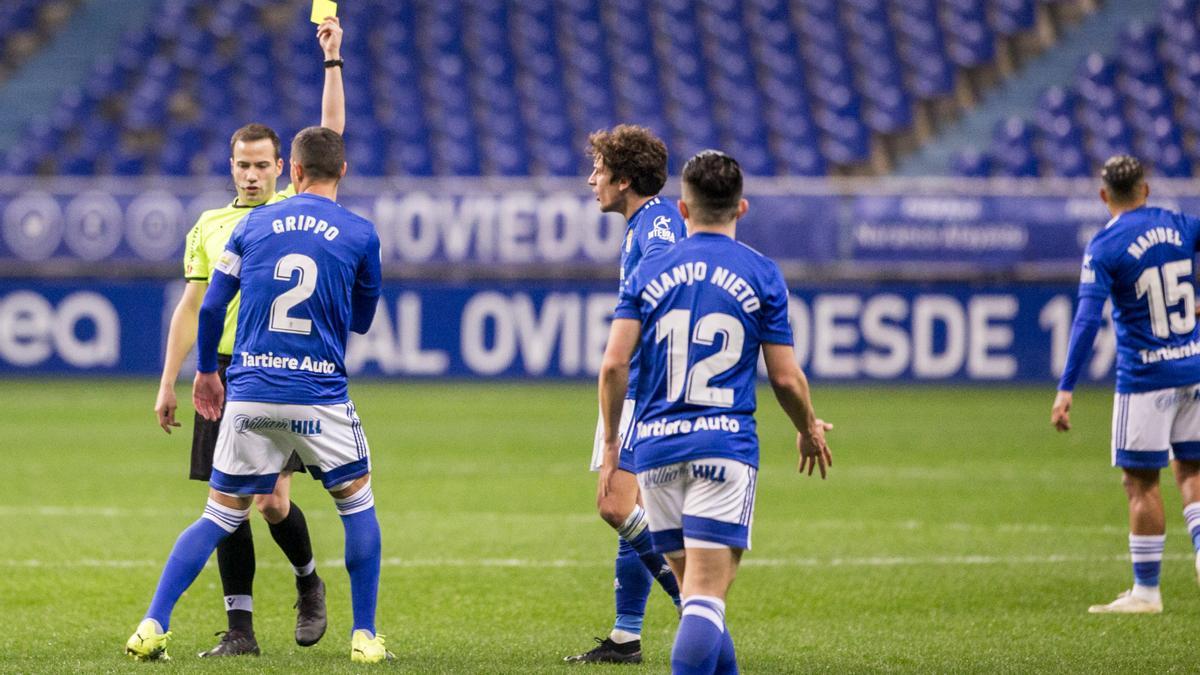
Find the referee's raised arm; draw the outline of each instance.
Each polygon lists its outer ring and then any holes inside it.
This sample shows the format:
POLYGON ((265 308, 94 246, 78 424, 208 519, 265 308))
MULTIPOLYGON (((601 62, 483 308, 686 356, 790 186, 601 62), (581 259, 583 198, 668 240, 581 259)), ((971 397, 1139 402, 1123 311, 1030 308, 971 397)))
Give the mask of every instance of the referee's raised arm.
POLYGON ((340 52, 343 34, 339 19, 335 17, 327 17, 317 30, 317 35, 324 57, 325 76, 322 97, 322 111, 321 126, 332 130, 340 134, 344 133, 346 115, 344 86, 342 69, 343 64, 340 52))

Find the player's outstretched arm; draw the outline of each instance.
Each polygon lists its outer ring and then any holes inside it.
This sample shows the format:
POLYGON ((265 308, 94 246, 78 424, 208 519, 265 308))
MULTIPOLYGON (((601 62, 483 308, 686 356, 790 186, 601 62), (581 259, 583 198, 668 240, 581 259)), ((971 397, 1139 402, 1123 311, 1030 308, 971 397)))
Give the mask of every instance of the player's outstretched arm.
POLYGON ((599 498, 608 494, 609 481, 618 466, 619 444, 619 425, 625 394, 628 386, 629 364, 640 338, 641 324, 637 319, 619 318, 613 320, 599 375, 598 389, 604 436, 604 453, 599 482, 599 498))
MULTIPOLYGON (((322 113, 321 126, 331 129, 339 134, 344 134, 346 116, 344 87, 342 66, 325 67, 324 85, 322 97, 322 113)), ((341 60, 340 50, 343 34, 339 19, 335 17, 327 17, 317 30, 317 35, 325 60, 341 60)))
POLYGON ((155 411, 158 424, 167 434, 171 433, 171 428, 181 426, 174 418, 178 405, 174 387, 184 360, 193 347, 196 338, 199 309, 208 283, 188 282, 180 299, 172 315, 167 341, 165 358, 155 405, 155 411))
POLYGON ((825 432, 833 429, 832 425, 816 417, 812 406, 807 378, 796 363, 793 348, 790 344, 763 343, 762 348, 770 382, 778 402, 789 417, 798 433, 799 471, 811 475, 814 469, 818 469, 823 480, 826 476, 828 467, 832 466, 832 455, 825 438, 825 432))

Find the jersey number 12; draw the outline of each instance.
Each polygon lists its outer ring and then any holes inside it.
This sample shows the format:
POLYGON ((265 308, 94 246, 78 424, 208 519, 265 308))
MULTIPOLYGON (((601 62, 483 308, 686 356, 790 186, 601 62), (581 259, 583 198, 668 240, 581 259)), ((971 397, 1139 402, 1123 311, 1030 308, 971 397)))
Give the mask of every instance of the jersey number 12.
POLYGON ((1160 267, 1148 268, 1139 276, 1136 287, 1138 300, 1148 295, 1149 310, 1152 332, 1157 338, 1167 338, 1172 334, 1189 334, 1194 330, 1196 323, 1195 291, 1191 282, 1192 272, 1192 260, 1185 259, 1164 264, 1160 267), (1168 306, 1173 307, 1181 301, 1183 302, 1182 311, 1168 313, 1168 306))
POLYGON ((696 405, 726 408, 733 406, 735 391, 731 388, 709 387, 710 380, 736 365, 741 356, 744 339, 744 327, 738 319, 728 314, 716 312, 702 316, 696 323, 694 330, 689 331, 691 315, 690 310, 676 309, 666 313, 656 324, 656 343, 667 340, 667 401, 677 401, 686 390, 685 402, 696 405), (688 368, 688 354, 690 342, 706 346, 713 345, 719 333, 725 337, 720 350, 688 368))

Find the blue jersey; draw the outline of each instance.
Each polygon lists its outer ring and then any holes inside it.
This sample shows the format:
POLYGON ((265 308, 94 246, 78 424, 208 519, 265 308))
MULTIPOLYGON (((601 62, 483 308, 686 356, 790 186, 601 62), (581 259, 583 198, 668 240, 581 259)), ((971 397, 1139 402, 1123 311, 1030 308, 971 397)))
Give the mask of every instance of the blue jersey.
POLYGON ((349 331, 366 332, 381 288, 380 242, 373 224, 325 197, 304 193, 284 201, 255 209, 235 228, 216 269, 240 280, 241 298, 232 362, 227 372, 229 400, 315 405, 347 402, 348 398, 344 354, 349 331))
POLYGON ((1090 242, 1084 259, 1079 292, 1081 300, 1092 299, 1096 305, 1111 295, 1113 303, 1112 319, 1116 329, 1117 353, 1117 392, 1136 393, 1192 384, 1200 382, 1200 344, 1195 313, 1194 260, 1200 235, 1200 220, 1159 208, 1143 207, 1116 216, 1090 242))
POLYGON ((626 283, 614 316, 641 321, 642 331, 638 359, 641 371, 636 393, 638 403, 632 441, 637 471, 699 458, 727 458, 758 466, 758 446, 755 424, 757 366, 761 343, 792 344, 786 283, 774 262, 752 249, 720 234, 696 233, 665 252, 644 262, 626 283))
MULTIPOLYGON (((644 259, 662 252, 686 236, 684 221, 676 206, 656 195, 640 207, 629 220, 622 246, 620 261, 620 278, 621 286, 630 278, 644 259)), ((637 357, 636 353, 631 365, 627 399, 634 399, 638 377, 637 357)))

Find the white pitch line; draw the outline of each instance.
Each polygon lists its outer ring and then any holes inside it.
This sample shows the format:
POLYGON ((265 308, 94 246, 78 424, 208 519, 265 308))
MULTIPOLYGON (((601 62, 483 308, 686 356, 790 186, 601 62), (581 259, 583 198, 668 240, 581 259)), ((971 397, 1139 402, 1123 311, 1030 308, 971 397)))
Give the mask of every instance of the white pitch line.
MULTIPOLYGON (((746 567, 787 568, 861 567, 1022 565, 1113 563, 1127 561, 1128 554, 1101 556, 1062 555, 1000 556, 978 555, 954 556, 912 556, 812 558, 748 558, 741 564, 746 567)), ((384 567, 405 568, 497 568, 530 569, 603 568, 611 567, 611 560, 537 560, 513 558, 447 559, 409 559, 392 557, 381 560, 384 567)), ((71 560, 0 559, 0 568, 107 568, 124 569, 161 567, 163 562, 153 560, 81 559, 71 560)), ((1164 554, 1164 561, 1195 559, 1193 554, 1164 554)), ((261 568, 283 568, 289 566, 264 560, 257 565, 261 568)), ((320 564, 325 567, 340 567, 344 562, 340 559, 329 559, 320 564)))
MULTIPOLYGON (((942 523, 913 520, 892 521, 831 519, 794 523, 803 529, 837 529, 858 531, 880 529, 913 531, 923 529, 1031 534, 1058 534, 1069 533, 1092 534, 1128 534, 1128 527, 1119 525, 1068 525, 1037 523, 1010 523, 982 524, 959 522, 942 523)), ((8 506, 0 505, 0 517, 68 517, 121 518, 191 516, 199 516, 199 510, 190 508, 182 509, 62 506, 52 505, 8 506)), ((598 522, 600 518, 590 513, 545 514, 480 512, 463 514, 481 521, 492 520, 546 520, 585 523, 598 522)), ((411 512, 381 511, 381 517, 425 520, 436 513, 427 511, 411 512)), ((324 510, 314 508, 306 511, 306 518, 333 516, 333 509, 324 510)))

